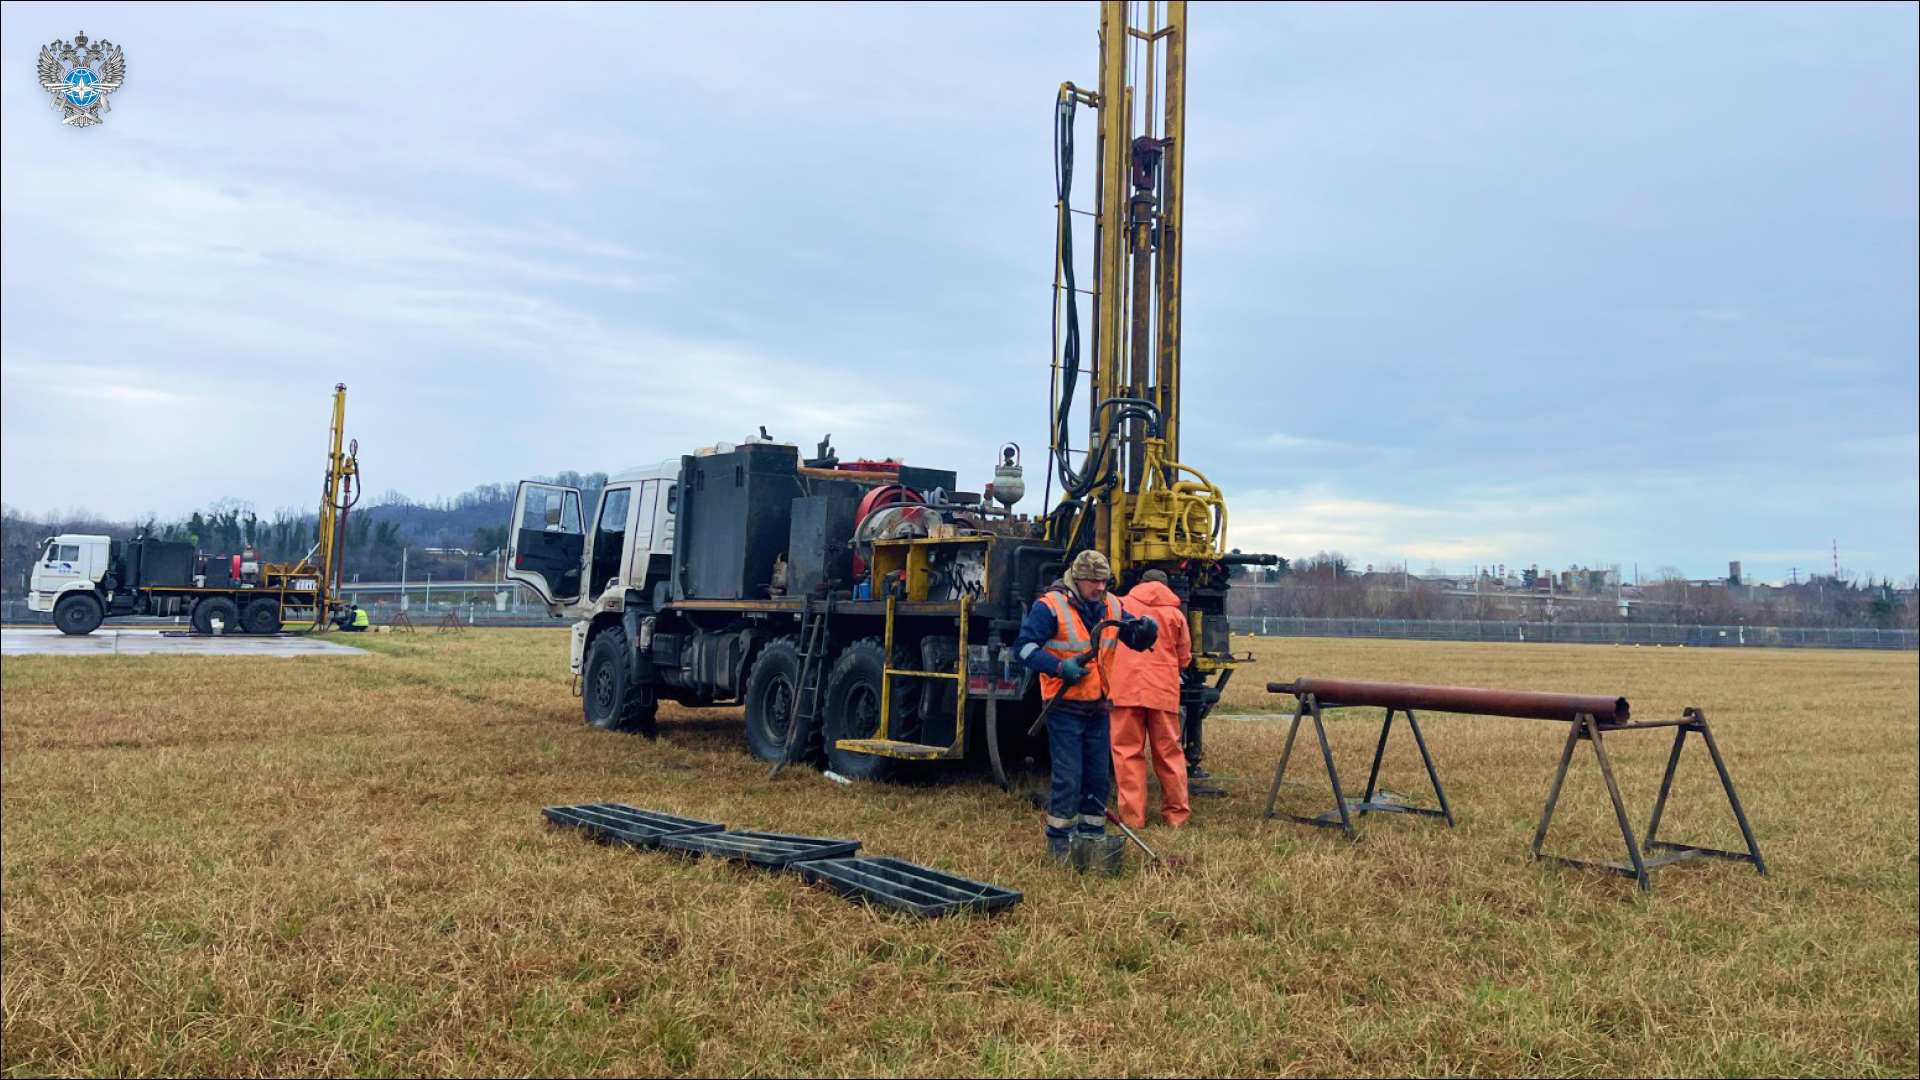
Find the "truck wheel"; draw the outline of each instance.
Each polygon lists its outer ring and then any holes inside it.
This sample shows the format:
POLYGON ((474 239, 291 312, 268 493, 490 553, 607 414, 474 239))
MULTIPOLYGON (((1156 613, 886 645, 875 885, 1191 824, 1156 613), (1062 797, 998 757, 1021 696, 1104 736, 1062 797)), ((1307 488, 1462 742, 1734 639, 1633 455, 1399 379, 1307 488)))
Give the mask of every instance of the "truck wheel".
POLYGON ((75 593, 62 598, 57 602, 54 612, 54 622, 62 633, 70 635, 87 635, 99 626, 103 618, 103 608, 96 597, 81 593, 75 593))
POLYGON ((626 637, 623 629, 613 628, 601 632, 589 647, 584 666, 582 696, 587 724, 600 729, 643 733, 650 738, 656 735, 657 699, 651 687, 634 685, 629 681, 626 637))
POLYGON ((224 628, 223 633, 237 632, 238 608, 232 601, 223 597, 215 597, 200 601, 194 609, 191 619, 192 626, 197 633, 211 635, 213 631, 213 622, 217 617, 222 623, 224 628))
MULTIPOLYGON (((823 711, 825 752, 831 770, 854 779, 885 780, 895 775, 899 764, 893 759, 835 748, 840 739, 875 738, 880 730, 882 692, 886 653, 880 641, 866 638, 844 649, 825 680, 823 711)), ((896 715, 902 712, 896 703, 896 715)))
POLYGON ((266 598, 258 598, 249 602, 244 611, 241 622, 246 633, 258 635, 269 635, 277 633, 281 626, 280 607, 277 601, 266 598))
MULTIPOLYGON (((744 697, 746 738, 751 751, 756 758, 770 762, 781 760, 787 749, 788 734, 795 711, 800 708, 802 658, 798 645, 792 637, 772 641, 759 653, 749 677, 744 697)), ((820 728, 817 717, 809 730, 797 733, 802 745, 793 760, 800 763, 817 763, 821 758, 820 728)))

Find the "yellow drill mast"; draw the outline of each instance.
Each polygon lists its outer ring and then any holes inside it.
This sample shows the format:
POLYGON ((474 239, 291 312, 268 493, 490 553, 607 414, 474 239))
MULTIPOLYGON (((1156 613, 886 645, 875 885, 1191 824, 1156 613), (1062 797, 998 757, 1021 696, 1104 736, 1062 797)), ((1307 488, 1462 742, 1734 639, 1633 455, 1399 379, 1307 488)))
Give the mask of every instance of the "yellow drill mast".
POLYGON ((1201 722, 1219 699, 1236 666, 1225 612, 1231 563, 1273 563, 1273 557, 1224 554, 1227 507, 1222 492, 1195 469, 1180 463, 1181 313, 1187 4, 1182 0, 1130 2, 1102 2, 1098 91, 1062 84, 1056 102, 1057 237, 1050 476, 1062 484, 1062 500, 1047 515, 1047 539, 1069 557, 1090 547, 1106 554, 1122 588, 1128 590, 1150 569, 1162 570, 1186 608, 1194 644, 1193 664, 1182 675, 1183 740, 1191 778, 1203 778, 1201 722), (1075 111, 1083 105, 1098 110, 1098 148, 1092 289, 1079 287, 1073 246, 1076 209, 1072 206, 1075 111), (1083 357, 1079 319, 1079 296, 1092 293, 1092 348, 1083 357), (1084 451, 1070 445, 1083 408, 1089 440, 1084 451), (1091 384, 1089 401, 1076 407, 1076 389, 1083 374, 1091 384))
POLYGON ((357 440, 343 444, 346 385, 336 383, 329 437, 329 449, 317 530, 317 543, 319 590, 315 611, 315 627, 324 630, 334 597, 338 595, 344 576, 344 553, 347 513, 357 501, 357 440))
POLYGON ((1064 83, 1057 98, 1059 250, 1056 261, 1056 325, 1066 332, 1056 334, 1052 448, 1065 499, 1049 520, 1049 538, 1072 551, 1093 547, 1108 555, 1117 578, 1128 584, 1145 569, 1219 560, 1226 526, 1226 504, 1220 492, 1198 471, 1179 463, 1180 305, 1187 4, 1183 1, 1133 3, 1111 0, 1102 3, 1100 81, 1097 93, 1064 83), (1099 122, 1091 364, 1082 370, 1072 238, 1073 113, 1080 104, 1096 108, 1099 122), (1087 450, 1078 452, 1069 445, 1076 384, 1082 373, 1091 377, 1087 450), (1144 26, 1131 23, 1132 14, 1144 15, 1144 26))

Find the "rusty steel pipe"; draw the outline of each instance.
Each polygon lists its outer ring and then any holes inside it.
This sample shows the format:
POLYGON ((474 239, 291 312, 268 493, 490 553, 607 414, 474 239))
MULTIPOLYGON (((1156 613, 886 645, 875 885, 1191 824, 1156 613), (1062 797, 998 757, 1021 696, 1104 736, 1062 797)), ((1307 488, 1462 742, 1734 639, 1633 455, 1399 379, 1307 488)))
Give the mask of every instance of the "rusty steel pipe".
POLYGON ((1312 695, 1322 705, 1366 706, 1567 721, 1572 722, 1584 713, 1603 723, 1626 722, 1630 717, 1630 705, 1625 698, 1494 689, 1320 679, 1299 679, 1292 682, 1269 682, 1268 692, 1301 697, 1312 695))

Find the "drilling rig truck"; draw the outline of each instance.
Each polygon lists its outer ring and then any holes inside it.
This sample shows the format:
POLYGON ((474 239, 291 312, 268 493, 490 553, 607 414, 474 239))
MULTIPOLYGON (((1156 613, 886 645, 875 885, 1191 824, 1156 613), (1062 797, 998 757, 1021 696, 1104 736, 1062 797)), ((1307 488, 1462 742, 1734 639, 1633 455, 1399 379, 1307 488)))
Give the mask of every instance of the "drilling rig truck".
POLYGON ((347 512, 357 500, 357 441, 342 446, 346 386, 335 387, 327 469, 319 518, 317 543, 307 557, 293 563, 262 562, 250 547, 235 555, 200 552, 194 542, 171 541, 140 535, 122 542, 103 535, 65 534, 49 538, 30 576, 29 610, 51 613, 57 629, 68 635, 88 635, 110 616, 187 616, 195 633, 279 633, 284 623, 310 621, 314 629, 323 630, 344 569, 339 555, 347 512))
POLYGON ((589 724, 655 735, 658 703, 743 706, 748 748, 765 761, 820 761, 846 777, 877 778, 919 762, 959 759, 982 747, 999 781, 1040 707, 1038 689, 1008 649, 1031 603, 1082 549, 1105 553, 1124 592, 1151 568, 1163 571, 1187 610, 1196 649, 1181 690, 1190 757, 1199 758, 1198 727, 1235 669, 1224 610, 1230 564, 1272 558, 1223 554, 1228 507, 1220 489, 1179 459, 1180 315, 1186 4, 1103 2, 1098 90, 1063 84, 1055 100, 1057 214, 1055 316, 1048 472, 1061 486, 1060 500, 1034 517, 1014 512, 1026 486, 1016 446, 1004 445, 982 492, 957 491, 955 472, 877 460, 841 461, 826 439, 806 458, 796 445, 760 434, 612 476, 592 507, 575 488, 525 481, 518 487, 509 544, 509 576, 535 590, 555 616, 572 617, 571 663, 589 724), (1084 106, 1098 115, 1091 348, 1082 354, 1072 206, 1075 111, 1084 106))

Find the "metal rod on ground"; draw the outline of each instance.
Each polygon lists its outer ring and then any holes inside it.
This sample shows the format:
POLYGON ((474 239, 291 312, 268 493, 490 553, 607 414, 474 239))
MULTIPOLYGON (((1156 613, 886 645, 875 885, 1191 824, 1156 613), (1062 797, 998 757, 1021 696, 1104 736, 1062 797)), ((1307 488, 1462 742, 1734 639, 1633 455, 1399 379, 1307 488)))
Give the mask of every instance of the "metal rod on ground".
POLYGON ((1162 862, 1159 856, 1127 825, 1110 810, 1102 806, 1103 813, 1107 820, 1111 821, 1151 859, 1157 863, 1162 862))
POLYGON ((1160 856, 1151 848, 1124 822, 1102 803, 1097 799, 1093 801, 1101 807, 1104 817, 1118 826, 1127 837, 1144 852, 1153 863, 1167 870, 1178 870, 1187 866, 1187 859, 1179 855, 1164 857, 1160 856))
POLYGON ((1106 809, 1106 804, 1098 799, 1091 799, 1092 803, 1100 808, 1100 813, 1119 827, 1119 831, 1127 833, 1127 840, 1131 840, 1140 846, 1140 851, 1146 851, 1146 857, 1165 866, 1165 860, 1142 840, 1139 833, 1127 827, 1127 822, 1119 820, 1111 809, 1106 809))

